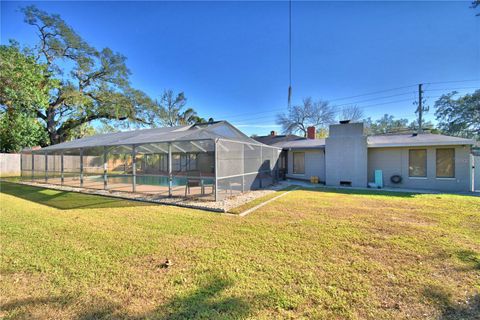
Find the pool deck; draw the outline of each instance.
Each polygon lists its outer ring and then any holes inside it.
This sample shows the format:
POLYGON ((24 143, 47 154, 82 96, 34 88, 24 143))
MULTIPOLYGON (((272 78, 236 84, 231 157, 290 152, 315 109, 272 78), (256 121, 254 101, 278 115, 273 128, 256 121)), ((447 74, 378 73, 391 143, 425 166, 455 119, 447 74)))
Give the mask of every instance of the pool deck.
POLYGON ((131 192, 132 188, 131 184, 110 184, 108 190, 103 190, 103 184, 96 181, 89 181, 85 179, 82 187, 77 179, 65 179, 62 186, 60 178, 50 178, 47 183, 41 179, 33 181, 29 180, 19 181, 15 181, 14 183, 22 184, 56 190, 84 193, 124 199, 129 200, 139 201, 197 209, 227 214, 227 215, 238 216, 238 214, 229 214, 228 210, 282 189, 288 186, 282 182, 264 189, 245 192, 246 193, 236 193, 222 201, 213 201, 213 196, 211 188, 205 187, 205 195, 201 195, 201 187, 192 187, 189 194, 185 198, 185 186, 180 186, 172 188, 172 197, 168 197, 168 187, 162 186, 155 186, 145 185, 145 189, 137 185, 137 189, 135 193, 131 192))

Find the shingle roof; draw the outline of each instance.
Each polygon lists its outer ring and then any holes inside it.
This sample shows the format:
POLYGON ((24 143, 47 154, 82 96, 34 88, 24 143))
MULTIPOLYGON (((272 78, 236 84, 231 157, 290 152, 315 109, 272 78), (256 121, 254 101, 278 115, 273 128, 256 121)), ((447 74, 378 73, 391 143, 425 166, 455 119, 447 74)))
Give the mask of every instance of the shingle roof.
POLYGON ((426 133, 417 135, 409 134, 385 135, 370 136, 367 138, 368 146, 372 148, 379 147, 390 147, 413 146, 453 145, 469 145, 474 144, 474 140, 437 134, 426 133))
MULTIPOLYGON (((438 145, 470 145, 474 144, 474 140, 437 134, 426 133, 424 134, 415 135, 409 134, 391 134, 371 136, 367 137, 368 148, 385 147, 431 146, 438 145)), ((288 141, 275 142, 269 145, 286 149, 321 149, 325 148, 325 139, 308 139, 299 137, 300 139, 288 141)))
MULTIPOLYGON (((147 129, 112 133, 97 135, 54 145, 39 150, 40 152, 47 151, 84 148, 104 146, 127 145, 151 143, 216 139, 223 139, 237 141, 254 144, 266 144, 275 147, 287 149, 321 149, 325 147, 325 139, 308 139, 293 135, 268 136, 258 137, 254 140, 246 135, 226 121, 220 121, 212 123, 182 126, 147 129)), ((367 138, 368 148, 383 147, 420 146, 439 145, 470 145, 474 144, 474 140, 435 134, 421 134, 417 135, 407 134, 387 135, 370 136, 367 138)))
POLYGON ((204 140, 223 139, 254 144, 260 143, 247 136, 226 121, 219 121, 217 122, 193 125, 136 130, 130 131, 102 134, 79 139, 50 146, 39 150, 41 152, 68 149, 88 148, 93 147, 126 145, 167 142, 204 140))
POLYGON ((306 139, 304 138, 301 140, 288 141, 275 143, 271 146, 273 146, 285 149, 321 149, 325 147, 325 139, 306 139))
POLYGON ((282 142, 300 140, 306 140, 306 138, 300 136, 294 135, 269 135, 265 136, 259 136, 252 138, 259 142, 264 144, 271 145, 282 142))

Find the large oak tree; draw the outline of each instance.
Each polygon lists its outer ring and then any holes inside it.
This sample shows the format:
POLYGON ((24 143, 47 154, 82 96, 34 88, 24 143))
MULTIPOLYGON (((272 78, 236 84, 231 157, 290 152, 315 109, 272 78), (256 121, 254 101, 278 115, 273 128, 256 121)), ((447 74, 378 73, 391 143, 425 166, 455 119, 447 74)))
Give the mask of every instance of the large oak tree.
MULTIPOLYGON (((12 103, 7 107, 17 112, 32 114, 39 119, 44 126, 48 136, 50 145, 67 140, 72 131, 94 120, 118 120, 133 124, 151 124, 158 113, 158 106, 145 93, 132 87, 129 80, 130 72, 125 63, 126 57, 107 48, 99 50, 90 45, 57 15, 47 13, 33 6, 29 6, 22 9, 25 16, 25 22, 36 29, 39 39, 38 45, 24 52, 26 58, 30 61, 34 60, 35 64, 41 68, 41 72, 36 73, 34 86, 39 90, 47 90, 47 99, 31 99, 26 103, 12 103)), ((19 87, 18 83, 12 82, 8 83, 2 79, 1 86, 13 93, 17 90, 15 86, 19 87)), ((1 106, 7 106, 8 96, 2 90, 1 106)), ((0 72, 4 73, 4 65, 0 72)))
POLYGON ((470 138, 480 139, 480 89, 473 93, 462 96, 458 96, 458 92, 452 92, 441 96, 435 103, 435 114, 439 129, 446 134, 470 138))

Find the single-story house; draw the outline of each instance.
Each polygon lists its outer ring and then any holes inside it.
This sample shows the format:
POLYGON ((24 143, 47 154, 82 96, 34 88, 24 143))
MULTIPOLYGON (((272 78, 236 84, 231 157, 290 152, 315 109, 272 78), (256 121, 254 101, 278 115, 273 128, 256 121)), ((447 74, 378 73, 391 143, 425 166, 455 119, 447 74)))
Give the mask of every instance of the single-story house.
POLYGON ((474 178, 472 148, 474 144, 473 140, 437 134, 426 133, 418 134, 390 134, 369 136, 365 135, 363 123, 343 123, 330 126, 329 135, 326 139, 315 139, 315 128, 309 127, 306 138, 295 136, 277 136, 273 131, 270 136, 256 137, 257 141, 283 149, 279 161, 279 170, 287 178, 308 180, 312 177, 318 177, 319 181, 330 186, 340 186, 367 187, 369 184, 380 187, 433 190, 451 192, 464 192, 473 191, 474 178))

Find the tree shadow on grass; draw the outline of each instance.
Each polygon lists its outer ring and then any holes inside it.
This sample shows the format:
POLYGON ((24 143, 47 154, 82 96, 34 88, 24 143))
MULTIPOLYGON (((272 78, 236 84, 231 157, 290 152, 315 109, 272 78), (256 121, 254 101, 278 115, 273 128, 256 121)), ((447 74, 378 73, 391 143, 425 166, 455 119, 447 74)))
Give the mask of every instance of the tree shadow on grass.
POLYGON ((224 279, 218 277, 214 277, 204 286, 198 289, 192 293, 185 296, 179 296, 174 298, 168 303, 159 307, 151 316, 157 319, 209 319, 213 320, 220 319, 241 319, 247 317, 251 311, 251 305, 241 298, 237 297, 233 297, 219 298, 221 292, 233 285, 233 281, 224 279))
MULTIPOLYGON (((82 309, 82 312, 73 317, 78 320, 103 319, 156 319, 160 320, 173 319, 207 319, 211 320, 228 319, 243 319, 248 317, 252 311, 252 305, 242 298, 231 296, 225 297, 222 293, 234 284, 231 280, 214 276, 209 279, 205 285, 188 294, 182 294, 159 306, 155 310, 141 314, 132 315, 125 312, 125 304, 111 302, 100 299, 94 304, 82 309)), ((73 305, 77 305, 79 302, 67 297, 55 296, 51 297, 42 297, 13 300, 1 305, 0 310, 4 312, 23 316, 27 319, 32 310, 47 306, 59 310, 73 305)))
POLYGON ((124 314, 122 304, 108 303, 102 303, 91 308, 76 317, 76 319, 80 320, 121 318, 138 320, 143 319, 171 320, 180 319, 207 319, 211 320, 228 319, 243 319, 248 317, 252 311, 252 306, 242 298, 238 297, 221 297, 223 291, 234 284, 233 282, 219 277, 212 277, 206 284, 189 294, 176 296, 166 303, 159 306, 154 310, 143 314, 132 315, 124 314))
POLYGON ((20 198, 29 201, 49 206, 60 210, 83 209, 106 208, 134 207, 141 206, 150 206, 153 204, 136 201, 132 201, 97 195, 92 195, 49 189, 38 187, 18 184, 2 181, 0 185, 0 192, 6 194, 20 198))
POLYGON ((465 304, 458 304, 452 301, 451 295, 442 288, 438 286, 429 286, 424 291, 424 296, 429 300, 434 303, 441 313, 439 317, 440 320, 458 320, 479 319, 480 313, 480 294, 472 295, 465 304))
POLYGON ((312 185, 312 187, 298 186, 298 190, 321 192, 337 193, 342 194, 362 195, 375 196, 384 196, 406 198, 413 198, 420 195, 430 195, 434 196, 451 195, 459 196, 464 197, 480 197, 480 193, 464 192, 454 192, 450 193, 446 192, 437 192, 433 190, 424 190, 424 193, 420 188, 418 192, 408 190, 402 191, 398 191, 392 190, 395 188, 383 189, 367 188, 361 189, 357 189, 354 187, 334 187, 322 185, 312 185))
POLYGON ((43 305, 56 306, 54 307, 60 308, 70 302, 70 298, 59 296, 52 296, 50 297, 32 297, 21 299, 12 300, 7 302, 0 305, 0 311, 5 312, 13 312, 16 316, 26 318, 30 317, 28 309, 32 309, 37 308, 43 305))
POLYGON ((471 250, 460 250, 456 252, 457 258, 463 262, 469 265, 472 269, 476 270, 480 270, 480 255, 475 252, 471 250))
POLYGON ((345 194, 357 195, 376 196, 384 196, 393 197, 408 198, 412 198, 416 196, 422 193, 408 192, 403 192, 389 191, 374 189, 359 189, 351 188, 353 189, 345 188, 338 188, 321 186, 315 187, 310 188, 301 186, 297 189, 303 191, 323 192, 345 194))

